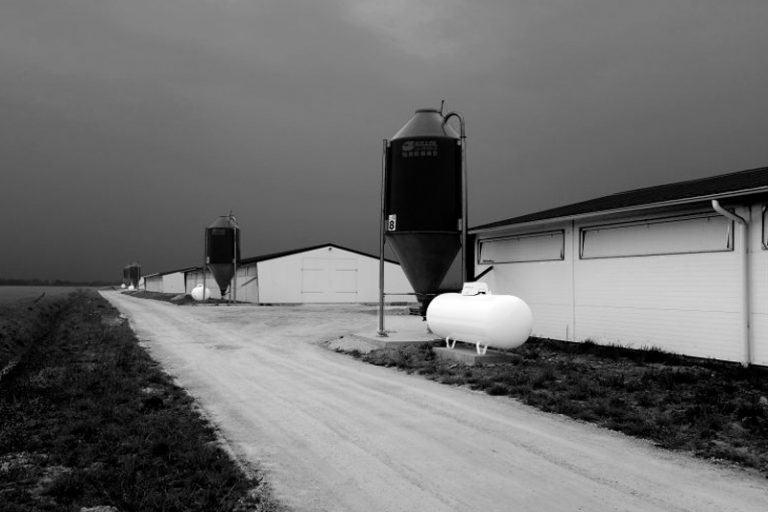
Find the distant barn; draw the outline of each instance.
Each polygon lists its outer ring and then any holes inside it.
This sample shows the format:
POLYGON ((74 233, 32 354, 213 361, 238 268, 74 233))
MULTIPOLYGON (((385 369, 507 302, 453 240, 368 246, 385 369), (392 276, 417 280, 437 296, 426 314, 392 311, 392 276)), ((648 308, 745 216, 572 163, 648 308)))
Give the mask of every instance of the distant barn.
MULTIPOLYGON (((237 271, 237 300, 265 304, 322 303, 378 303, 379 284, 379 257, 330 243, 242 259, 237 271)), ((385 284, 387 293, 411 294, 413 290, 397 262, 386 260, 385 265, 385 284)), ((187 294, 198 284, 203 283, 203 272, 200 267, 185 271, 185 285, 187 294)), ((386 297, 386 302, 415 302, 414 295, 394 295, 386 297)), ((214 288, 215 283, 209 271, 206 277, 208 287, 214 288)))
POLYGON ((534 314, 534 336, 575 341, 591 340, 603 344, 615 343, 635 347, 653 347, 684 354, 768 366, 768 227, 765 220, 768 207, 768 167, 630 191, 478 226, 469 231, 475 237, 476 275, 493 268, 482 278, 494 292, 517 295, 530 305, 534 314))
POLYGON ((157 292, 182 294, 186 292, 185 279, 186 272, 194 268, 193 266, 181 269, 173 270, 152 274, 144 275, 144 284, 143 289, 147 291, 157 292))

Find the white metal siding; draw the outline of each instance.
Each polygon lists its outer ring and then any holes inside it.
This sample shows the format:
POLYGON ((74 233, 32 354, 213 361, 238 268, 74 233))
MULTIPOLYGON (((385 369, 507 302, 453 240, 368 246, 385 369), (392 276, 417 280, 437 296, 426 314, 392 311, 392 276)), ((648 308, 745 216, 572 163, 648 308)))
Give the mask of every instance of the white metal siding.
POLYGON ((145 277, 145 286, 146 291, 157 292, 163 292, 163 285, 162 276, 151 276, 149 277, 145 277))
POLYGON ((729 252, 577 261, 575 269, 576 311, 576 335, 579 340, 589 339, 601 343, 616 343, 638 348, 655 346, 669 351, 696 356, 736 360, 741 358, 740 327, 740 288, 739 255, 729 252))
POLYGON ((185 293, 185 277, 183 272, 176 272, 174 273, 162 275, 162 291, 165 293, 176 293, 180 294, 185 293))
POLYGON ((762 203, 753 205, 751 210, 750 227, 751 236, 750 241, 750 268, 751 278, 750 282, 751 310, 751 338, 753 350, 753 360, 756 364, 768 365, 768 250, 764 249, 762 243, 763 233, 768 234, 768 226, 763 226, 762 203))
MULTIPOLYGON (((613 343, 640 348, 654 346, 665 350, 696 356, 742 361, 744 356, 741 305, 742 241, 739 228, 728 230, 725 220, 714 219, 694 222, 697 226, 684 222, 667 224, 660 230, 658 239, 647 240, 661 247, 671 243, 677 253, 689 246, 694 253, 652 255, 626 230, 612 240, 604 236, 600 241, 602 247, 621 257, 579 258, 579 234, 581 229, 594 227, 594 222, 554 223, 544 229, 566 229, 564 260, 523 263, 494 263, 494 269, 484 279, 494 292, 518 295, 530 305, 534 313, 534 335, 561 339, 592 340, 599 343, 613 343), (722 251, 730 232, 733 250, 722 251), (644 256, 627 256, 639 250, 644 256), (720 252, 695 252, 711 250, 720 252)), ((760 209, 758 204, 752 208, 751 239, 752 333, 753 363, 768 364, 768 251, 762 249, 760 243, 760 209)), ((643 216, 637 215, 634 219, 624 215, 621 222, 644 221, 643 216)), ((522 235, 524 230, 510 229, 503 235, 522 235)), ((746 215, 746 209, 737 209, 737 214, 746 215)), ((477 265, 478 274, 488 265, 477 265)))
MULTIPOLYGON (((563 253, 563 260, 513 263, 494 263, 493 268, 481 281, 488 283, 492 293, 517 295, 530 306, 534 313, 533 335, 539 337, 573 340, 572 314, 573 310, 572 298, 573 294, 571 269, 572 247, 571 227, 562 227, 565 234, 563 253)), ((552 248, 544 243, 542 259, 551 256, 552 248)), ((488 267, 485 266, 476 270, 477 274, 488 267)), ((557 247, 557 254, 561 254, 561 249, 557 247)))
POLYGON ((357 258, 331 257, 303 257, 301 267, 301 291, 303 302, 358 302, 357 293, 357 258))
POLYGON ((240 266, 237 270, 237 301, 258 303, 259 297, 257 267, 256 263, 240 266))

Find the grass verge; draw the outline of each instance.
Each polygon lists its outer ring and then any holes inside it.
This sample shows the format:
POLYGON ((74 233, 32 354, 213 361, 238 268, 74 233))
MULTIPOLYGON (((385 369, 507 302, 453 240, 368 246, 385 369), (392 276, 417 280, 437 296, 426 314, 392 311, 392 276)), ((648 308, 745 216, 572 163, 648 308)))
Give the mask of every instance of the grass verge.
POLYGON ((61 308, 63 302, 52 298, 44 298, 33 300, 21 300, 12 303, 0 304, 0 372, 12 362, 20 359, 31 347, 33 341, 44 336, 61 308))
POLYGON ((94 292, 77 292, 59 305, 59 315, 52 316, 45 336, 38 338, 13 376, 0 384, 0 508, 9 511, 34 510, 77 511, 84 507, 111 506, 121 511, 273 511, 282 510, 270 495, 268 487, 255 472, 238 466, 221 447, 215 431, 195 409, 192 399, 167 376, 140 346, 119 313, 94 292))
POLYGON ((469 366, 435 358, 430 344, 352 354, 372 364, 394 367, 449 385, 465 385, 492 395, 509 396, 547 412, 558 413, 652 441, 661 447, 693 453, 698 457, 757 469, 768 478, 768 368, 744 368, 735 364, 683 357, 654 349, 634 350, 591 343, 575 343, 535 339, 512 351, 510 363, 469 366))

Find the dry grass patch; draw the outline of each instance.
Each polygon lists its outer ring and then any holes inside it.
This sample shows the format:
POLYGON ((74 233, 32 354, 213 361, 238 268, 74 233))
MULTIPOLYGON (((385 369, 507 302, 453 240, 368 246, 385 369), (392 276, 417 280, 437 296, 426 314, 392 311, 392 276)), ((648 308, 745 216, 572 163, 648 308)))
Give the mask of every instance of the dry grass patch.
POLYGON ((280 510, 257 473, 243 471, 219 445, 215 431, 195 409, 192 399, 171 380, 138 344, 129 327, 119 320, 118 312, 93 292, 76 294, 61 306, 61 313, 49 325, 48 336, 34 343, 19 372, 0 388, 0 507, 9 511, 34 510, 77 511, 83 507, 112 506, 121 511, 203 511, 280 510))

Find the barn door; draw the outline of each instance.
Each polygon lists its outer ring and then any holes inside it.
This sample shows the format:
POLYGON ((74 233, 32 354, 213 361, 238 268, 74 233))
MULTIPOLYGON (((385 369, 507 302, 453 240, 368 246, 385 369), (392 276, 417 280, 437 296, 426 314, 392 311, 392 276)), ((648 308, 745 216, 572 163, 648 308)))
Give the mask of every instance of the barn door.
POLYGON ((303 302, 355 302, 357 298, 358 287, 357 276, 358 272, 356 259, 352 258, 328 258, 306 257, 302 260, 301 279, 301 291, 303 302))

